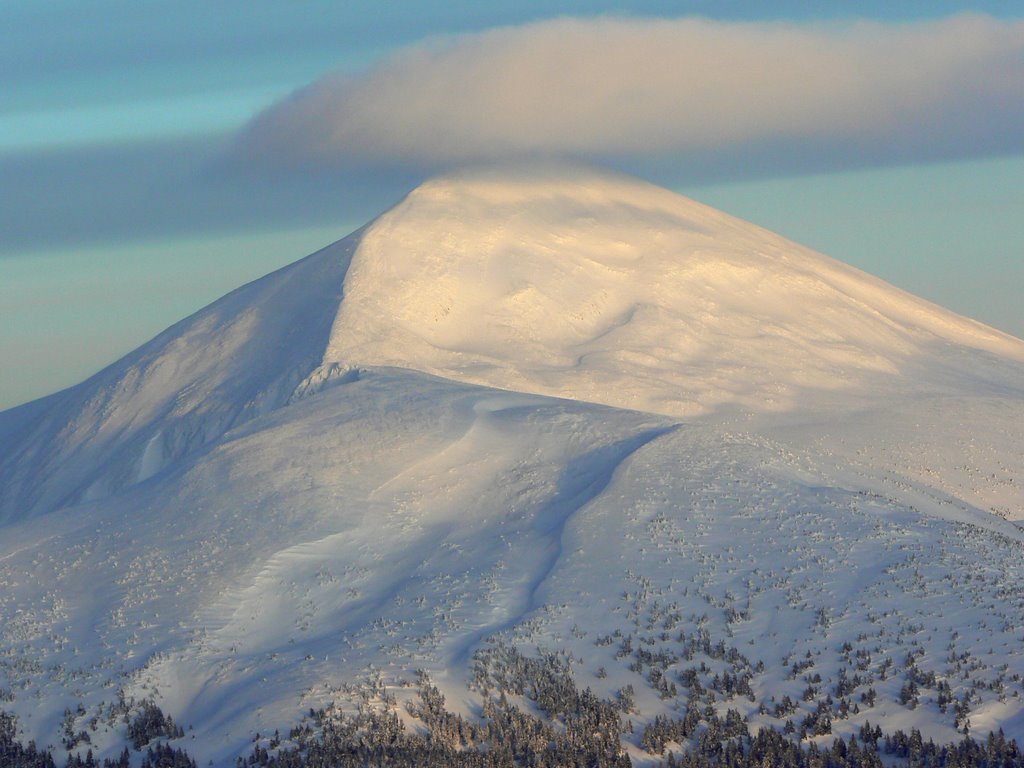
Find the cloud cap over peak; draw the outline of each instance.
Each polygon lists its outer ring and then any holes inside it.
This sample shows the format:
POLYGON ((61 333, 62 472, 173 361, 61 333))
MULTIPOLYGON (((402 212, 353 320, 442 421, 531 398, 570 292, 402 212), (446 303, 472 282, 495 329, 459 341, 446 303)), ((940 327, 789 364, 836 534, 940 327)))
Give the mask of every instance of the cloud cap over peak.
POLYGON ((926 154, 962 156, 1011 151, 1024 146, 1024 22, 963 15, 935 21, 893 24, 864 21, 833 23, 724 22, 701 19, 562 18, 456 37, 405 50, 360 75, 329 75, 258 115, 236 139, 232 156, 243 164, 436 165, 524 155, 633 156, 748 150, 760 144, 803 142, 871 152, 891 146, 915 147, 926 154))

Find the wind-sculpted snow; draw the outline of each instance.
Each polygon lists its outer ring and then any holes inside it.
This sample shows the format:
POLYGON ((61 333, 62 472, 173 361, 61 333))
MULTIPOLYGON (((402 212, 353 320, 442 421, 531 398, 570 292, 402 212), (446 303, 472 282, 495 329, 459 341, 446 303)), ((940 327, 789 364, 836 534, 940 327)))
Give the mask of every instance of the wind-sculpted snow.
POLYGON ((528 658, 552 658, 636 726, 621 743, 635 764, 651 763, 688 712, 738 712, 750 726, 792 730, 822 742, 870 723, 921 731, 941 744, 996 728, 1024 739, 1023 535, 1014 520, 1024 519, 1023 344, 732 218, 640 183, 590 175, 561 181, 475 174, 430 182, 362 232, 224 298, 77 387, 0 416, 0 708, 17 714, 22 740, 114 758, 127 740, 126 719, 151 699, 187 731, 173 740, 205 764, 230 765, 250 750, 288 747, 287 730, 312 708, 393 706, 412 730, 417 669, 442 688, 453 711, 478 720, 491 679, 522 673, 528 658))

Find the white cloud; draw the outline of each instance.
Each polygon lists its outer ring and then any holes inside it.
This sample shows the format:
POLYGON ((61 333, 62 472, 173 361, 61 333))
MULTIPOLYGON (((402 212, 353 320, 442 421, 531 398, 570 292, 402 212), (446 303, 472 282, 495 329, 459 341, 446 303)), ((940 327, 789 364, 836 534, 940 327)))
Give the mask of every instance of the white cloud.
POLYGON ((892 24, 860 21, 840 24, 730 23, 698 19, 565 18, 457 37, 403 51, 362 75, 326 77, 258 115, 237 139, 236 157, 274 164, 329 161, 343 164, 410 163, 430 165, 526 154, 629 155, 714 152, 780 141, 802 141, 873 148, 889 144, 943 147, 946 154, 976 154, 991 145, 1003 149, 1024 146, 1024 23, 970 15, 929 22, 892 24))

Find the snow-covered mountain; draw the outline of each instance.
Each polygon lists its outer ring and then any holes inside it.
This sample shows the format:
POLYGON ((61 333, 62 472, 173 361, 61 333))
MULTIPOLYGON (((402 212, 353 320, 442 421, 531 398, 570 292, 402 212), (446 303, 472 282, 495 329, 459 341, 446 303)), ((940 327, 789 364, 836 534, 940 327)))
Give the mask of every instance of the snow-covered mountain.
MULTIPOLYGON (((119 753, 125 726, 111 715, 113 701, 151 697, 191 730, 183 744, 202 761, 234 763, 257 732, 285 731, 306 711, 352 694, 345 686, 368 675, 401 700, 416 669, 425 669, 457 709, 473 717, 480 700, 470 689, 474 654, 497 647, 570 653, 577 682, 605 697, 632 685, 637 726, 685 709, 685 658, 677 632, 705 632, 704 689, 729 669, 747 675, 749 694, 718 690, 718 703, 776 728, 832 697, 835 733, 851 733, 867 720, 919 727, 938 740, 951 741, 965 716, 946 705, 947 692, 969 711, 972 727, 1024 737, 1021 576, 1024 508, 1024 342, 968 320, 745 222, 637 180, 579 169, 463 172, 427 182, 369 225, 327 248, 225 296, 80 385, 0 415, 0 708, 15 712, 26 737, 58 746, 67 716, 103 755, 119 753), (800 712, 777 714, 774 706, 788 694, 800 712), (903 703, 909 678, 920 691, 903 703), (719 639, 737 652, 716 656, 719 639), (861 710, 838 713, 841 698, 861 710)), ((635 762, 649 761, 638 730, 623 741, 635 762)))

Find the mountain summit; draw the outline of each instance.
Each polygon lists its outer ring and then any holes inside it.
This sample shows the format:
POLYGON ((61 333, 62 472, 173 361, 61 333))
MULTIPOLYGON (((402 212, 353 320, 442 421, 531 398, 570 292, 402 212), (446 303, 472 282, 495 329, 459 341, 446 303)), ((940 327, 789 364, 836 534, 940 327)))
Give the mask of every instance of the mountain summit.
POLYGON ((346 239, 225 296, 78 386, 7 413, 0 420, 0 520, 18 518, 97 498, 140 481, 234 428, 363 367, 388 366, 424 372, 457 381, 683 417, 696 417, 726 407, 755 412, 808 408, 818 397, 830 407, 892 396, 1006 385, 1024 354, 1024 342, 925 302, 870 276, 693 200, 635 179, 579 168, 554 171, 474 170, 428 180, 390 210, 346 239))
POLYGON ((560 173, 466 172, 428 181, 370 225, 360 236, 345 283, 344 296, 324 360, 344 365, 385 365, 412 368, 452 379, 680 416, 700 415, 724 404, 752 409, 785 410, 813 391, 903 391, 927 385, 922 370, 933 369, 938 355, 947 366, 961 349, 981 350, 1024 362, 1024 343, 912 296, 870 276, 750 224, 666 190, 635 179, 583 170, 564 170, 560 173))

